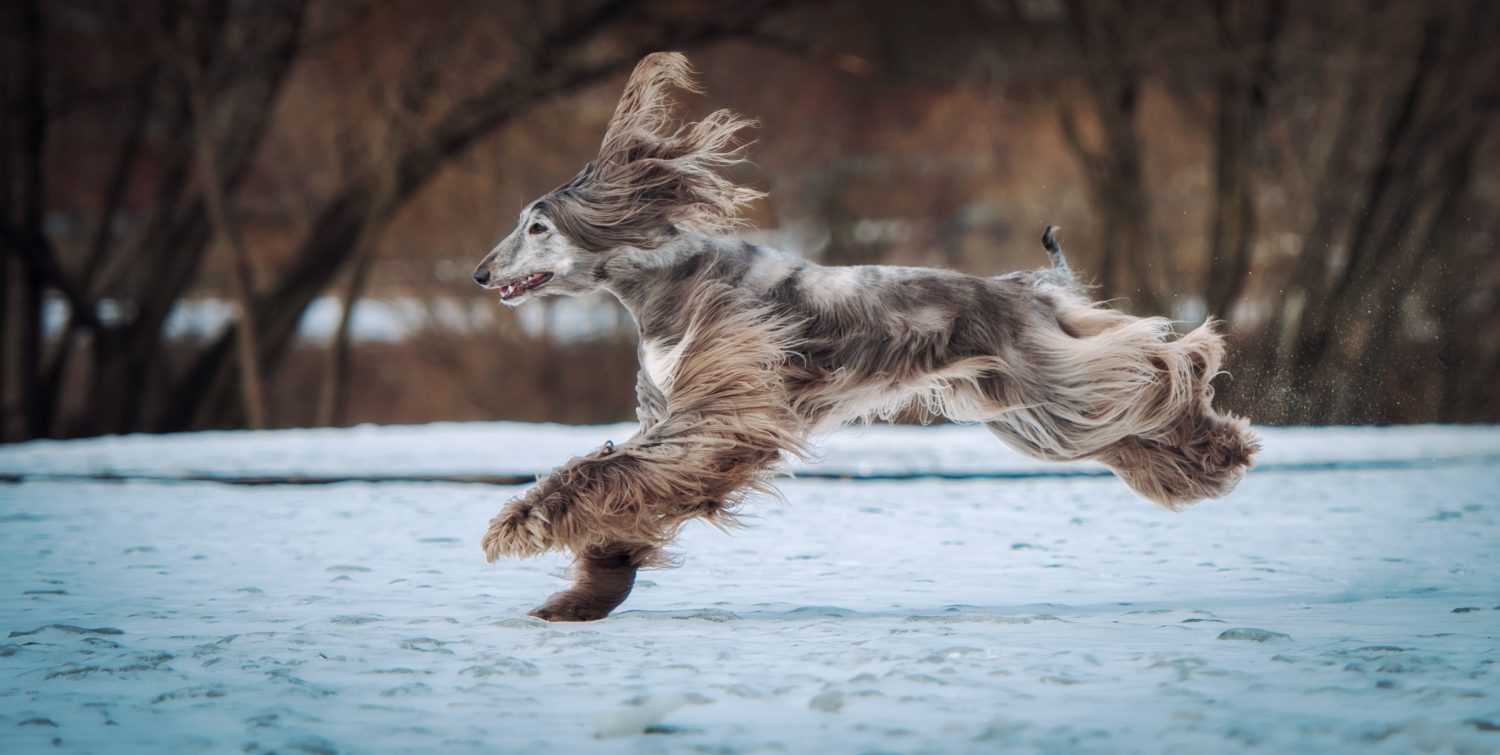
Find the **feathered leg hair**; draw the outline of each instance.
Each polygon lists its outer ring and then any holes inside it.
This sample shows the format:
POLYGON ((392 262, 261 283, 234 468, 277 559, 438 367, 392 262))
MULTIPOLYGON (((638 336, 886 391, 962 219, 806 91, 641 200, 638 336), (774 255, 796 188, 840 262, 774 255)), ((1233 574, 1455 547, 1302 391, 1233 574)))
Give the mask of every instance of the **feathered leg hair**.
POLYGON ((771 492, 767 475, 784 454, 803 451, 803 421, 794 414, 777 370, 790 353, 791 327, 773 313, 751 305, 731 287, 712 281, 688 282, 696 287, 684 302, 686 327, 681 354, 660 418, 627 442, 576 458, 551 473, 494 517, 482 542, 489 561, 504 555, 523 557, 565 548, 582 557, 579 583, 541 608, 544 618, 586 620, 606 616, 630 591, 589 582, 598 560, 614 559, 633 576, 635 568, 666 564, 664 548, 688 520, 701 517, 721 526, 730 524, 737 505, 753 491, 771 492))
POLYGON ((1139 318, 1091 304, 1069 270, 1052 226, 1042 240, 1053 261, 1052 269, 1036 274, 1035 283, 1049 297, 1054 322, 1026 328, 1022 346, 1028 368, 1023 375, 1010 374, 995 388, 1006 405, 1016 407, 986 423, 995 434, 1022 453, 1049 460, 1095 459, 1110 467, 1138 494, 1171 509, 1227 494, 1238 484, 1260 446, 1244 418, 1218 413, 1212 406, 1212 380, 1220 371, 1225 346, 1212 321, 1178 337, 1166 317, 1139 318))

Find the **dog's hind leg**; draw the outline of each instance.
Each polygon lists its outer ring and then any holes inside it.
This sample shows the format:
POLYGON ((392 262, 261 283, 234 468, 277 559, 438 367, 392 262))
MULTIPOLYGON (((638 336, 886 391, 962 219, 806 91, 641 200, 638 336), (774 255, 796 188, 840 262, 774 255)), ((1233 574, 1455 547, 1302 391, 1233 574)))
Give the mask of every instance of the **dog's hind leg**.
POLYGON ((1025 369, 986 383, 995 405, 1010 407, 987 420, 988 429, 1013 448, 1031 457, 1053 461, 1094 459, 1107 465, 1141 496, 1172 509, 1230 493, 1242 477, 1260 446, 1244 419, 1213 410, 1211 381, 1218 371, 1224 352, 1223 340, 1209 323, 1177 337, 1166 319, 1133 317, 1061 298, 1052 299, 1054 322, 1042 320, 1025 331, 1022 343, 1025 369))

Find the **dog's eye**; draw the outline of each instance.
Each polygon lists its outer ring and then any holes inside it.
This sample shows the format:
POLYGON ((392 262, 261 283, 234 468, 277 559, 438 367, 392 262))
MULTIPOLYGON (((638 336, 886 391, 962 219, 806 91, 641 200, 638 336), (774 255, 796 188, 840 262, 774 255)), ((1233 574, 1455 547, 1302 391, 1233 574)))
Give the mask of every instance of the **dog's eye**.
POLYGON ((543 224, 538 222, 529 226, 528 233, 532 235, 538 235, 547 232, 547 227, 543 224))

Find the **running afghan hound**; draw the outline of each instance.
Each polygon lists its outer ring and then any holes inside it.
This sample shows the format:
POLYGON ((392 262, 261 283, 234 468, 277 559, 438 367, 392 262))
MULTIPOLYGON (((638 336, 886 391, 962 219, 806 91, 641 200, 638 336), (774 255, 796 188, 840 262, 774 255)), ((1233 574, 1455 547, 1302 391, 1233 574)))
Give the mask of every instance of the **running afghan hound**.
POLYGON ((1209 323, 1178 337, 1167 318, 1128 316, 1092 302, 1071 273, 1051 227, 1043 236, 1050 268, 986 278, 933 269, 879 266, 829 267, 727 236, 742 206, 763 195, 726 179, 722 169, 744 161, 744 145, 735 138, 751 122, 724 109, 685 125, 674 118, 671 88, 698 91, 683 55, 657 52, 640 61, 625 88, 596 157, 572 180, 526 206, 515 230, 484 257, 473 277, 511 307, 541 296, 609 291, 630 311, 639 329, 638 432, 627 441, 572 459, 500 510, 482 540, 488 560, 566 549, 575 556, 575 584, 530 612, 552 622, 602 619, 628 597, 639 568, 666 565, 665 547, 691 518, 726 525, 751 491, 769 491, 769 476, 789 454, 805 454, 810 438, 852 420, 889 417, 914 402, 953 420, 982 423, 1006 444, 1030 457, 1055 461, 1093 459, 1109 467, 1139 495, 1172 509, 1231 492, 1259 447, 1245 419, 1215 412, 1210 401, 1225 346, 1209 323))

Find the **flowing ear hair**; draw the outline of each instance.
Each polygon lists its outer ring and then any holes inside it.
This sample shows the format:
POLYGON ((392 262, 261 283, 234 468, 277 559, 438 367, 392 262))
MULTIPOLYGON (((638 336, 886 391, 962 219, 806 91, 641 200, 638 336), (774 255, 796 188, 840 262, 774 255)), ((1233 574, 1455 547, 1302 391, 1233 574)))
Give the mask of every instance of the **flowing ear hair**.
POLYGON ((738 218, 740 207, 765 195, 761 192, 735 184, 721 174, 723 169, 745 161, 745 144, 737 139, 737 133, 755 123, 727 110, 716 111, 699 122, 681 123, 674 118, 673 87, 699 93, 686 57, 676 52, 648 54, 634 69, 611 119, 597 158, 568 183, 536 202, 564 234, 584 248, 597 252, 622 246, 649 248, 661 245, 677 226, 709 234, 723 232, 743 222, 738 218))

